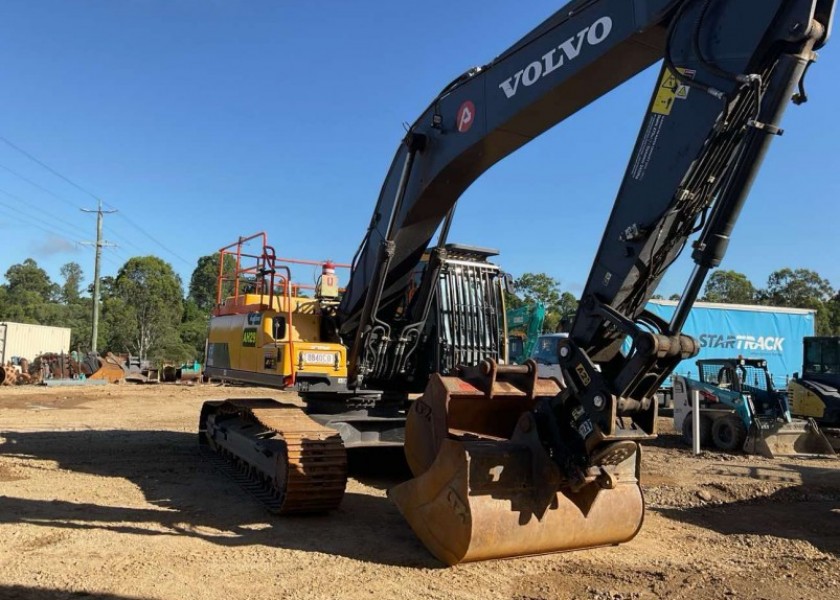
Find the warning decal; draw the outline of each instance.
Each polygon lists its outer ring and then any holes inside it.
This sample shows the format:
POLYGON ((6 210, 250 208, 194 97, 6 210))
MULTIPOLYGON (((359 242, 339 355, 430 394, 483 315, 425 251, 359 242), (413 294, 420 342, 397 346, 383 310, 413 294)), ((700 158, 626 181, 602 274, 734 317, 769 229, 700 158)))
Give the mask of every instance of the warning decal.
MULTIPOLYGON (((653 103, 651 112, 662 115, 670 115, 675 100, 683 100, 687 98, 690 90, 689 86, 679 83, 673 72, 669 68, 664 67, 653 103)), ((695 75, 695 71, 690 69, 678 68, 677 70, 686 78, 693 79, 695 75)))
POLYGON ((639 181, 643 179, 648 167, 649 163, 653 156, 655 148, 665 120, 665 116, 654 109, 653 114, 649 115, 642 139, 638 145, 638 149, 634 159, 631 174, 634 179, 639 181))

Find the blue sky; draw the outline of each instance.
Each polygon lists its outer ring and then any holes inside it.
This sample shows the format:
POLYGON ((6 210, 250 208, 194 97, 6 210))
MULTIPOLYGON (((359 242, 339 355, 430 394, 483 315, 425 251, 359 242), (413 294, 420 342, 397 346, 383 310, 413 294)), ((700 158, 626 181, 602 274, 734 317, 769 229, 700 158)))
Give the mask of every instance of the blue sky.
MULTIPOLYGON (((127 257, 154 253, 169 261, 187 283, 196 259, 245 234, 265 229, 280 255, 349 261, 361 239, 405 123, 413 121, 443 85, 468 67, 487 62, 561 6, 546 0, 511 2, 479 0, 410 2, 247 0, 5 0, 0 11, 0 134, 121 212, 105 218, 105 237, 120 247, 106 251, 103 274, 114 274, 127 257)), ((657 75, 651 69, 498 164, 472 186, 462 198, 450 240, 500 248, 499 262, 511 273, 547 272, 576 294, 585 281, 657 75)), ((744 272, 760 287, 772 270, 786 266, 812 268, 840 287, 837 232, 840 227, 840 125, 836 116, 840 89, 840 42, 832 40, 807 76, 808 104, 790 107, 784 120, 785 135, 775 141, 737 227, 724 267, 744 272)), ((32 256, 56 279, 61 263, 79 261, 89 277, 93 271, 93 250, 74 244, 94 236, 94 218, 78 210, 95 206, 94 200, 0 141, 0 274, 11 264, 32 256)), ((686 254, 663 281, 662 293, 679 292, 691 266, 686 254)))

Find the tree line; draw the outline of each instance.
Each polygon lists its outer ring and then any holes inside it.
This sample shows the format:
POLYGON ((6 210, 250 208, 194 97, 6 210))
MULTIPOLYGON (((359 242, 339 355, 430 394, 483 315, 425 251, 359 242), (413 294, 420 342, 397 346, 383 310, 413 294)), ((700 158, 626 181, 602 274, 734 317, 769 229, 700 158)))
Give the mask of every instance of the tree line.
MULTIPOLYGON (((114 275, 101 278, 101 299, 97 346, 101 350, 133 354, 143 359, 184 361, 203 358, 209 315, 215 304, 218 254, 198 258, 185 294, 183 282, 170 264, 155 256, 132 257, 114 275)), ((61 282, 54 282, 33 258, 8 268, 0 288, 0 320, 71 328, 71 349, 86 351, 90 348, 92 319, 92 285, 82 291, 83 271, 79 264, 71 261, 60 268, 61 282)), ((816 272, 806 269, 783 268, 770 274, 765 288, 756 287, 744 274, 729 270, 717 270, 710 277, 700 300, 709 302, 764 305, 815 309, 817 335, 840 335, 840 292, 816 272)), ((562 288, 559 281, 543 273, 525 273, 514 281, 515 294, 507 294, 508 308, 515 308, 538 300, 547 307, 543 332, 559 332, 576 313, 578 301, 575 295, 562 288)))
MULTIPOLYGON (((835 289, 830 282, 814 271, 802 268, 797 269, 783 268, 770 274, 765 287, 761 288, 753 284, 745 274, 731 270, 715 270, 708 279, 700 301, 730 304, 760 305, 812 309, 816 311, 815 328, 817 335, 840 335, 840 289, 835 289)), ((528 302, 540 301, 546 306, 546 317, 543 327, 543 332, 555 332, 561 330, 563 321, 574 316, 577 308, 577 299, 573 294, 562 289, 559 281, 543 273, 526 273, 514 281, 515 294, 507 297, 508 306, 514 309, 528 302)), ((669 300, 679 300, 680 295, 671 295, 669 300)), ((654 295, 653 299, 665 299, 660 295, 654 295)))
MULTIPOLYGON (((200 257, 192 274, 186 295, 182 280, 169 263, 155 256, 132 257, 120 268, 116 275, 100 278, 100 316, 97 339, 98 350, 132 354, 142 359, 184 361, 203 358, 209 315, 215 303, 218 254, 200 257)), ((71 261, 60 268, 61 283, 53 282, 47 273, 34 259, 28 258, 21 263, 12 265, 5 273, 5 283, 0 284, 0 320, 71 328, 71 350, 89 351, 92 331, 93 286, 81 290, 84 274, 79 264, 71 261)))

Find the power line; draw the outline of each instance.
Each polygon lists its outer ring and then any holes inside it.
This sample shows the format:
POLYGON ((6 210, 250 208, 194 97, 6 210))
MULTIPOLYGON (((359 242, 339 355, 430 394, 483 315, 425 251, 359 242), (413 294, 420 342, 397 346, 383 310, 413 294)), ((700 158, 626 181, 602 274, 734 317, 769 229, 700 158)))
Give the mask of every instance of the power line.
POLYGON ((107 255, 103 255, 102 258, 105 261, 116 267, 117 270, 123 266, 117 261, 113 258, 107 255))
POLYGON ((48 228, 33 219, 27 215, 21 214, 21 212, 18 208, 3 202, 0 202, 0 206, 5 207, 8 214, 17 220, 24 219, 23 224, 39 229, 51 235, 68 242, 76 245, 80 244, 80 240, 69 237, 65 234, 48 228))
MULTIPOLYGON (((45 163, 2 136, 0 136, 1 141, 22 154, 54 175, 80 191, 86 194, 100 203, 104 202, 100 197, 70 179, 57 171, 45 163)), ((176 253, 154 237, 137 224, 132 221, 121 212, 117 214, 129 223, 133 227, 169 254, 177 258, 189 266, 193 264, 176 253)), ((106 205, 115 210, 118 209, 114 205, 106 202, 106 205)))
POLYGON ((97 196, 55 170, 45 163, 27 152, 4 137, 0 135, 0 140, 19 152, 28 158, 75 188, 99 201, 101 200, 97 196))
POLYGON ((112 226, 111 235, 115 237, 125 244, 129 245, 138 251, 142 252, 143 250, 142 248, 128 239, 117 231, 115 231, 112 226))
MULTIPOLYGON (((31 207, 33 203, 7 191, 0 189, 0 193, 5 195, 22 203, 24 203, 20 206, 14 206, 8 203, 0 202, 0 203, 13 211, 16 217, 31 220, 35 219, 30 212, 25 212, 25 208, 31 207)), ((70 236, 70 238, 76 239, 77 232, 70 232, 70 230, 51 224, 54 229, 58 231, 64 231, 60 235, 60 237, 70 236)), ((45 217, 53 215, 44 214, 39 216, 45 217)), ((57 234, 55 231, 49 232, 50 233, 57 234)), ((44 221, 39 221, 40 223, 44 221)))
MULTIPOLYGON (((159 241, 137 224, 131 220, 121 212, 116 215, 121 218, 164 250, 181 261, 188 266, 192 266, 192 263, 179 255, 159 241)), ((106 203, 106 205, 113 207, 113 205, 106 203)))
POLYGON ((32 180, 4 165, 0 164, 0 168, 6 171, 55 198, 69 205, 74 208, 79 208, 70 201, 62 197, 32 180))
POLYGON ((116 245, 112 247, 111 252, 114 255, 118 258, 122 260, 127 261, 128 257, 118 250, 116 245))
MULTIPOLYGON (((8 167, 4 165, 0 164, 0 168, 6 171, 55 198, 67 204, 77 210, 79 207, 75 205, 69 200, 57 194, 34 181, 8 167)), ((111 234, 120 239, 124 243, 129 245, 142 252, 142 249, 131 241, 117 232, 112 230, 111 234)))

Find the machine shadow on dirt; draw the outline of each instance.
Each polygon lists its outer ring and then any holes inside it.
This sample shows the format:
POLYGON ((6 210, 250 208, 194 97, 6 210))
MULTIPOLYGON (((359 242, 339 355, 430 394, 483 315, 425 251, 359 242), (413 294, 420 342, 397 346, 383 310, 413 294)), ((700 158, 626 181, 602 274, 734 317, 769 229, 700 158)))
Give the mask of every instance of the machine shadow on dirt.
MULTIPOLYGON (((432 568, 443 566, 428 554, 401 517, 397 509, 387 498, 347 492, 338 511, 327 515, 271 516, 258 501, 236 486, 199 454, 195 434, 166 431, 85 430, 68 431, 0 432, 0 455, 57 462, 60 468, 98 476, 123 478, 137 485, 148 502, 158 508, 115 507, 58 500, 39 500, 0 496, 0 522, 38 524, 75 529, 103 529, 122 533, 145 535, 187 535, 225 546, 261 545, 347 556, 354 559, 393 565, 432 568), (388 553, 382 552, 381 539, 391 539, 388 553)), ((351 475, 357 469, 360 481, 379 489, 385 489, 403 480, 406 473, 405 461, 396 452, 385 456, 384 464, 371 465, 366 453, 350 455, 351 475)))
POLYGON ((684 523, 688 523, 726 535, 751 535, 768 536, 808 542, 820 551, 840 556, 840 525, 836 515, 840 507, 840 479, 835 471, 817 466, 785 465, 784 468, 769 468, 761 466, 745 467, 744 477, 770 482, 801 481, 800 485, 782 487, 769 495, 751 499, 727 501, 717 504, 697 506, 688 508, 656 508, 657 512, 670 519, 684 523))
POLYGON ((77 598, 87 600, 136 600, 138 598, 99 592, 71 592, 69 594, 66 590, 41 588, 18 585, 0 585, 0 598, 7 600, 66 600, 69 598, 77 598))

